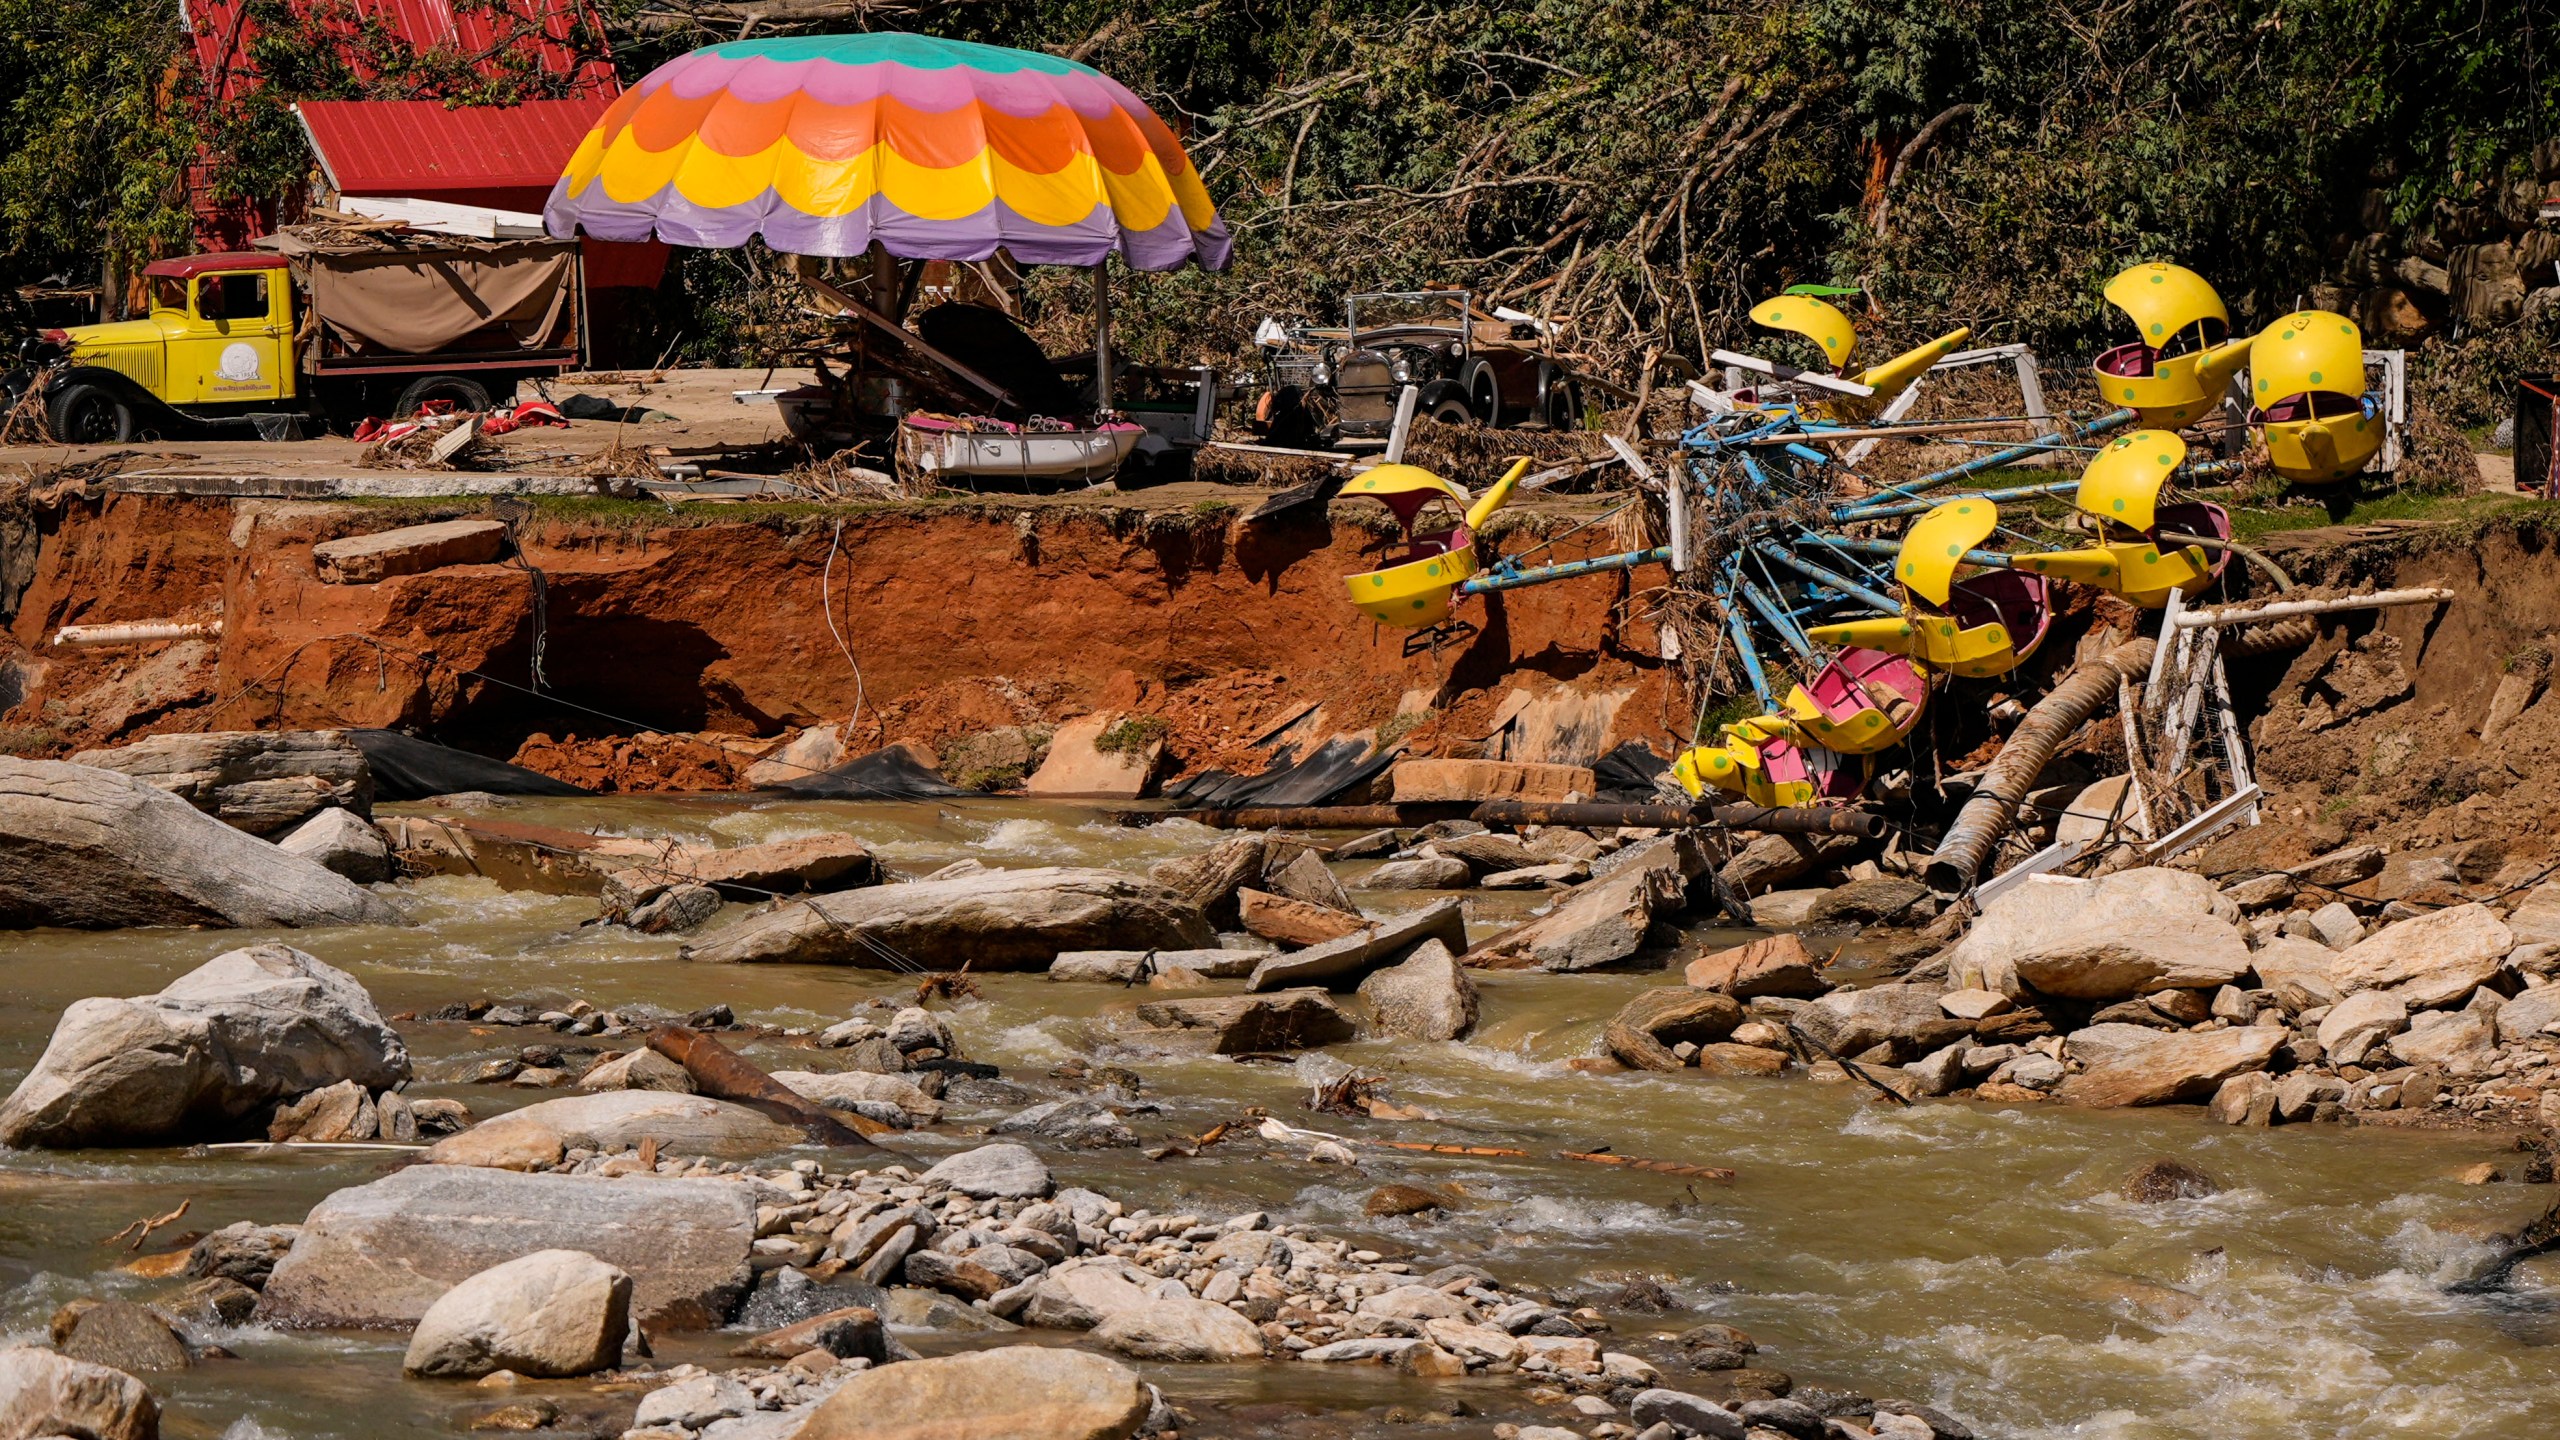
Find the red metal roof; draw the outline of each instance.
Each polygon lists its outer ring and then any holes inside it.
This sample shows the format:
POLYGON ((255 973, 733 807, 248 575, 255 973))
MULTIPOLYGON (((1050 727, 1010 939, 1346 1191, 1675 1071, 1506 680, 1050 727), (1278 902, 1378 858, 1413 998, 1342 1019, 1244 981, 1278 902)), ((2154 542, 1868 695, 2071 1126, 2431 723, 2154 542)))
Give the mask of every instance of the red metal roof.
POLYGON ((265 251, 232 251, 191 255, 151 262, 144 269, 145 276, 189 278, 208 272, 284 268, 288 262, 280 253, 265 251))
POLYGON ((612 101, 601 93, 573 99, 535 101, 508 107, 449 107, 440 101, 311 101, 295 107, 331 184, 341 195, 409 197, 538 212, 576 147, 612 101))
MULTIPOLYGON (((491 0, 460 7, 448 0, 284 0, 295 13, 319 20, 328 31, 347 37, 346 54, 362 79, 374 78, 361 64, 363 28, 368 22, 383 22, 418 51, 445 49, 480 58, 474 67, 481 75, 503 79, 502 60, 528 44, 535 47, 537 68, 576 95, 616 94, 620 87, 608 55, 600 22, 585 0, 491 0)), ((181 0, 181 12, 209 92, 219 102, 229 102, 256 89, 263 81, 250 55, 260 27, 248 17, 245 0, 181 0)))

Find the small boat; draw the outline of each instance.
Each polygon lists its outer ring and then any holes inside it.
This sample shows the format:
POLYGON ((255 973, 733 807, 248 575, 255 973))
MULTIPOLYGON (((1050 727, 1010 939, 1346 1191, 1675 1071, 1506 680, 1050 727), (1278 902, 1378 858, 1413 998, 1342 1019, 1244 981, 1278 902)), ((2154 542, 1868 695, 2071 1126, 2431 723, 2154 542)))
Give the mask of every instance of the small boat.
POLYGON ((1116 421, 1088 427, 1024 425, 981 417, 956 418, 913 412, 899 421, 898 448, 901 460, 918 472, 935 478, 1068 480, 1096 482, 1113 477, 1147 432, 1142 425, 1116 421))

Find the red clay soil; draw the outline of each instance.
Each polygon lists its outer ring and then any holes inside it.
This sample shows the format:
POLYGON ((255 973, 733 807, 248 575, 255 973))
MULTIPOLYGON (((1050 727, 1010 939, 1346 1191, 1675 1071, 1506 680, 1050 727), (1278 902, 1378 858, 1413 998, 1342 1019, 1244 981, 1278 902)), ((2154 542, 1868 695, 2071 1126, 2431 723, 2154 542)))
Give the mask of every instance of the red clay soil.
MULTIPOLYGON (((856 671, 829 631, 820 597, 836 515, 740 510, 670 520, 652 509, 538 514, 519 529, 524 563, 458 566, 363 586, 319 583, 310 547, 328 539, 489 511, 469 501, 430 506, 125 497, 72 501, 51 517, 12 627, 20 694, 0 747, 45 754, 167 730, 393 725, 612 788, 696 787, 744 764, 699 746, 626 743, 642 731, 772 737, 853 715, 856 671), (45 643, 61 624, 219 615, 220 643, 66 653, 45 643), (540 595, 541 683, 533 675, 540 595)), ((935 749, 976 731, 1102 709, 1143 710, 1169 721, 1177 764, 1251 770, 1262 758, 1244 739, 1288 702, 1321 701, 1336 731, 1386 723, 1417 690, 1438 715, 1412 733, 1415 749, 1457 745, 1507 687, 1636 686, 1619 729, 1640 725, 1667 743, 1664 666, 1615 638, 1628 577, 1606 574, 1470 601, 1461 614, 1476 627, 1408 657, 1405 632, 1382 631, 1348 607, 1340 577, 1375 567, 1378 541, 1365 527, 1321 516, 1250 528, 1229 517, 1123 509, 947 505, 847 512, 830 582, 837 628, 859 665, 863 718, 854 748, 907 740, 935 749)), ((1607 548, 1589 535, 1564 542, 1556 559, 1607 548)))

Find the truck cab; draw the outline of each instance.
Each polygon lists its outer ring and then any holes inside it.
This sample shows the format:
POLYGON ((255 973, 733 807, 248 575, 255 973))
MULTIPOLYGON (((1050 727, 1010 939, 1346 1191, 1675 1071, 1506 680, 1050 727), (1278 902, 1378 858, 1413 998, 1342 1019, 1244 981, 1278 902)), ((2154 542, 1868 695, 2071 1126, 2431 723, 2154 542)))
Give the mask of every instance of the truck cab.
POLYGON ((282 255, 247 252, 197 255, 154 262, 143 273, 150 295, 145 319, 73 328, 62 332, 73 364, 117 373, 165 404, 195 413, 218 414, 231 407, 272 408, 296 396, 293 290, 282 255))
POLYGON ((408 414, 433 401, 467 412, 488 410, 525 378, 557 374, 580 363, 583 293, 576 242, 545 240, 387 244, 313 243, 288 234, 256 251, 201 254, 155 261, 144 269, 149 308, 141 319, 47 331, 20 346, 17 368, 0 378, 0 399, 12 403, 31 383, 46 385, 46 419, 55 438, 74 444, 117 443, 150 436, 253 427, 265 435, 270 415, 352 426, 368 414, 408 414))

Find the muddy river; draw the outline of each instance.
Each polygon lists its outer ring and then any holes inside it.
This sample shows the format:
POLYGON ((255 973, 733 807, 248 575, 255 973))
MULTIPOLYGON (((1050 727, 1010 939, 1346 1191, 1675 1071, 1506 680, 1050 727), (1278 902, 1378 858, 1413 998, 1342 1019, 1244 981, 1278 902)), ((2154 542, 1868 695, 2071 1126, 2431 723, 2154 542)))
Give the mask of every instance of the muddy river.
MULTIPOLYGON (((1155 1055, 1116 1044, 1109 1015, 1134 1003, 1117 988, 995 976, 949 1012, 964 1051, 1045 1096, 1060 1091, 1047 1072, 1074 1057, 1137 1070, 1157 1111, 1131 1120, 1151 1146, 1259 1108, 1334 1134, 1644 1155, 1734 1167, 1729 1186, 1552 1160, 1489 1160, 1366 1152, 1356 1173, 1256 1141, 1153 1162, 1137 1151, 1049 1152, 1059 1178, 1154 1207, 1220 1214, 1254 1208, 1570 1294, 1601 1295, 1640 1277, 1662 1285, 1681 1309, 1612 1317, 1621 1337, 1723 1320, 1757 1336, 1763 1363, 1813 1383, 1933 1403, 1990 1436, 2124 1440, 2510 1436, 2541 1431, 2560 1400, 2560 1293, 2450 1294, 2438 1281, 2461 1264, 2460 1225, 2520 1219, 2550 1202, 2547 1187, 2463 1188, 2452 1172, 2489 1154, 2479 1137, 2302 1126, 2264 1132, 2211 1128, 2195 1107, 2114 1113, 1937 1103, 1897 1111, 1810 1081, 1580 1074, 1564 1062, 1590 1052, 1599 1022, 1658 974, 1481 977, 1484 1023, 1466 1043, 1345 1045, 1290 1067, 1155 1055), (1441 1118, 1394 1123, 1308 1114, 1300 1098, 1344 1062, 1390 1078, 1395 1098, 1441 1118), (2140 1206, 2116 1196, 2127 1170, 2158 1154, 2189 1158, 2228 1187, 2212 1199, 2140 1206), (1458 1189, 1470 1207, 1434 1218, 1368 1220, 1362 1197, 1392 1179, 1458 1189)), ((847 968, 687 966, 671 942, 588 926, 595 903, 439 877, 405 891, 415 928, 292 934, 290 940, 363 980, 387 1014, 487 996, 676 1012, 725 1001, 742 1020, 774 1026, 822 1026, 869 997, 912 998, 913 977, 847 968)), ((107 1234, 189 1199, 184 1228, 296 1220, 326 1192, 382 1174, 382 1154, 0 1153, 0 1341, 40 1337, 53 1310, 81 1294, 153 1297, 174 1285, 122 1273, 107 1234)), ((734 844, 849 829, 910 875, 968 856, 993 865, 1144 863, 1199 848, 1211 834, 1183 821, 1125 830, 1077 811, 1010 802, 948 806, 621 799, 522 804, 511 819, 734 844)), ((239 1357, 156 1378, 172 1436, 367 1440, 455 1433, 486 1392, 397 1378, 401 1336, 214 1331, 239 1357)), ((0 1087, 26 1072, 62 1008, 82 995, 147 993, 251 935, 172 931, 0 938, 0 1087)), ((1245 1433, 1229 1407, 1272 1401, 1369 1411, 1330 1433, 1380 1433, 1380 1407, 1457 1396, 1490 1417, 1525 1418, 1508 1381, 1429 1385, 1366 1369, 1144 1367, 1213 1434, 1245 1433)), ((423 1077, 411 1093, 456 1096, 482 1116, 555 1093, 452 1083, 463 1062, 509 1055, 544 1031, 405 1025, 423 1077)), ((926 1159, 964 1147, 1008 1106, 956 1104, 945 1132, 899 1137, 898 1148, 926 1159)), ((1534 899, 1476 894, 1468 900, 1478 935, 1526 913, 1534 899)), ((1394 1425, 1394 1434, 1485 1435, 1489 1418, 1394 1425)), ((662 1360, 717 1356, 735 1337, 673 1337, 662 1360)), ((746 1048, 778 1069, 794 1048, 776 1040, 746 1048)), ((1420 897, 1365 894, 1376 911, 1406 908, 1420 897)))

